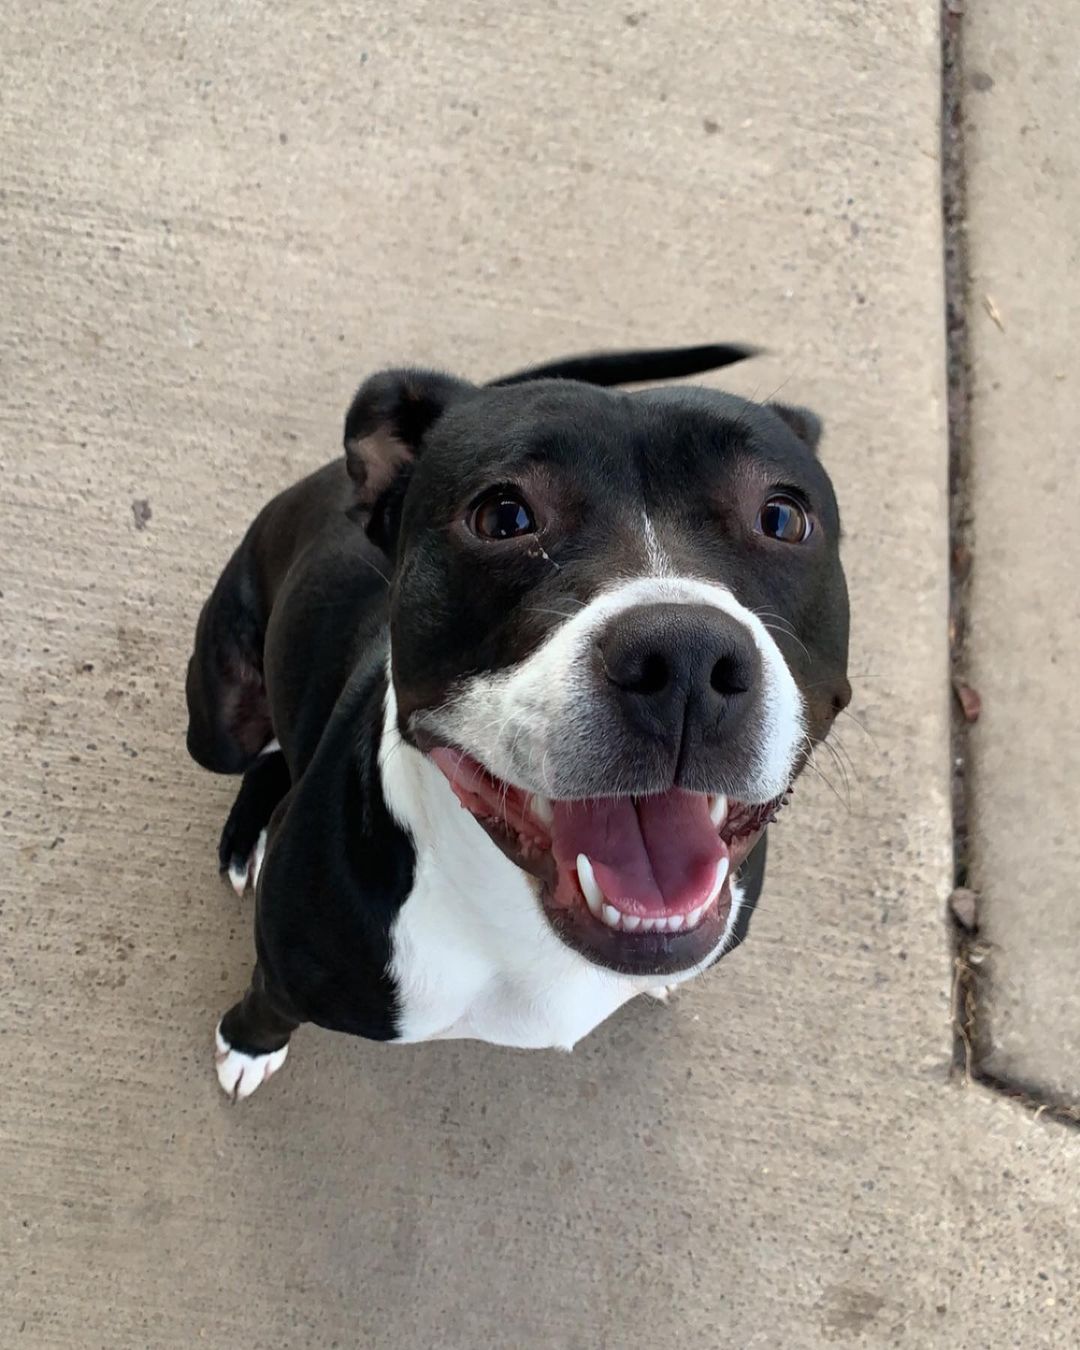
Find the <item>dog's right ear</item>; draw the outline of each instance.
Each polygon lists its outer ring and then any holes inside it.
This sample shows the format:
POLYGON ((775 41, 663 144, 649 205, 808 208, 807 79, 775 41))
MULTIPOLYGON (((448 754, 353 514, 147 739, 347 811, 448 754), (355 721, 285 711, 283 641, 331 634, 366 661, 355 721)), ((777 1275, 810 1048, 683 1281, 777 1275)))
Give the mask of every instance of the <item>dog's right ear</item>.
POLYGON ((408 468, 419 452, 424 436, 452 403, 474 391, 474 385, 437 372, 415 369, 400 369, 381 372, 368 378, 359 389, 345 418, 344 446, 348 471, 356 486, 358 508, 373 508, 408 468))
POLYGON ((775 402, 764 405, 781 418, 794 433, 815 455, 824 429, 821 419, 809 409, 802 406, 791 405, 775 402))

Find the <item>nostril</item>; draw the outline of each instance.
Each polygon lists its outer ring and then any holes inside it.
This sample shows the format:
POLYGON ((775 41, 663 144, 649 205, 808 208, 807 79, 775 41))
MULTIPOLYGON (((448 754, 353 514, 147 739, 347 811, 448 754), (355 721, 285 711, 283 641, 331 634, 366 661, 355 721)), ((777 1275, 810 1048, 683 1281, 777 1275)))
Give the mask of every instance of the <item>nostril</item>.
POLYGON ((609 681, 626 692, 650 696, 663 692, 672 681, 672 672, 668 661, 663 654, 654 651, 635 656, 632 660, 623 660, 610 664, 602 657, 604 671, 609 681))
POLYGON ((662 654, 654 652, 646 655, 642 662, 639 677, 633 684, 633 689, 641 694, 650 695, 659 693, 667 686, 671 678, 671 672, 667 661, 662 654))
POLYGON ((723 657, 715 663, 712 669, 710 680, 711 687, 718 694, 732 696, 748 692, 751 685, 751 678, 745 662, 738 655, 729 655, 723 657))
POLYGON ((663 693, 672 683, 677 675, 669 654, 653 640, 641 641, 642 629, 628 625, 615 631, 596 644, 600 665, 608 682, 626 693, 651 697, 663 693))

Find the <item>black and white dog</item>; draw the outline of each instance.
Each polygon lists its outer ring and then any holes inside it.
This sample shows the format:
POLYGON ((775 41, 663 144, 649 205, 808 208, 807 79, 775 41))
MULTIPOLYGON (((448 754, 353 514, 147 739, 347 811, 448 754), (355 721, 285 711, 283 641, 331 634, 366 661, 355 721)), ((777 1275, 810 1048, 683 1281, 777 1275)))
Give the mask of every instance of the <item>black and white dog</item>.
POLYGON ((574 358, 481 386, 421 369, 377 373, 361 387, 346 417, 344 461, 330 464, 275 498, 254 521, 202 611, 188 674, 189 752, 206 769, 245 776, 221 842, 221 861, 239 891, 255 884, 257 961, 249 993, 224 1016, 216 1032, 218 1079, 233 1098, 246 1097, 283 1063, 291 1033, 304 1021, 380 1041, 470 1037, 508 1046, 568 1048, 633 996, 674 986, 704 970, 741 941, 764 878, 765 828, 847 699, 848 609, 834 491, 815 455, 820 423, 807 411, 683 385, 626 392, 609 387, 694 374, 747 357, 746 347, 710 347, 574 358))

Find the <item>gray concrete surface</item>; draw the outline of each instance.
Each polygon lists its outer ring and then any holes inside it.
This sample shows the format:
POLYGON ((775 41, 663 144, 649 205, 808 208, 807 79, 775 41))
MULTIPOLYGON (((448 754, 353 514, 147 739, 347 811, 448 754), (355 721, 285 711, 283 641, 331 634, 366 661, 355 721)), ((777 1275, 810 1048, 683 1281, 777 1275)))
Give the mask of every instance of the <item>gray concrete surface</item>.
POLYGON ((3 728, 0 1279, 6 1342, 29 1347, 557 1347, 1066 1346, 1074 1340, 1080 1177, 1076 1136, 949 1079, 949 955, 941 913, 949 886, 943 368, 937 145, 938 61, 935 5, 672 3, 646 11, 582 5, 294 5, 275 11, 200 1, 102 9, 81 2, 7 14, 3 92, 0 724, 3 728), (858 718, 840 736, 852 760, 850 802, 811 777, 776 841, 774 868, 751 943, 671 1007, 632 1006, 569 1057, 462 1045, 386 1049, 304 1030, 284 1072, 243 1110, 228 1107, 212 1079, 210 1029, 248 975, 250 914, 216 878, 212 850, 231 790, 185 760, 181 672, 200 599, 264 496, 335 451, 346 398, 364 371, 406 357, 482 374, 575 347, 716 337, 759 340, 776 353, 730 380, 731 387, 812 402, 829 424, 825 451, 846 509, 858 718))
POLYGON ((987 1068, 1053 1096, 1080 1104, 1080 902, 1080 718, 1075 703, 1080 674, 1080 486, 1078 372, 1080 365, 1080 194, 1080 123, 1075 15, 1067 6, 997 5, 973 8, 966 21, 968 63, 968 199, 973 375, 971 495, 975 520, 970 652, 973 681, 983 697, 983 714, 972 736, 975 801, 972 881, 981 894, 980 928, 993 947, 987 1005, 991 1044, 987 1068), (988 296, 1000 322, 988 313, 988 296))

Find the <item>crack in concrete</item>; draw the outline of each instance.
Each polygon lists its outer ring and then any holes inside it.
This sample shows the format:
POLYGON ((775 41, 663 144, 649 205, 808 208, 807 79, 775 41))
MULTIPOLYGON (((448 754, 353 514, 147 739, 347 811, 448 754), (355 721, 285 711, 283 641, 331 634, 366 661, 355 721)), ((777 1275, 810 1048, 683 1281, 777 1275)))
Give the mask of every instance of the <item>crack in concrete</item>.
MULTIPOLYGON (((967 601, 974 550, 974 521, 968 484, 973 462, 970 427, 972 385, 968 325, 968 269, 964 135, 963 0, 942 0, 940 13, 942 66, 941 151, 948 411, 950 570, 949 638, 953 689, 966 686, 967 601)), ((1016 1103, 1034 1114, 1080 1129, 1080 1104, 1048 1097, 1035 1086, 992 1073, 983 1066, 991 1045, 987 1009, 985 964, 992 951, 989 945, 979 937, 977 904, 970 922, 961 922, 950 907, 953 961, 952 1011, 954 1076, 967 1084, 976 1084, 1016 1103)), ((969 886, 971 785, 968 775, 968 723, 959 699, 954 699, 951 724, 953 887, 966 892, 969 886)))

